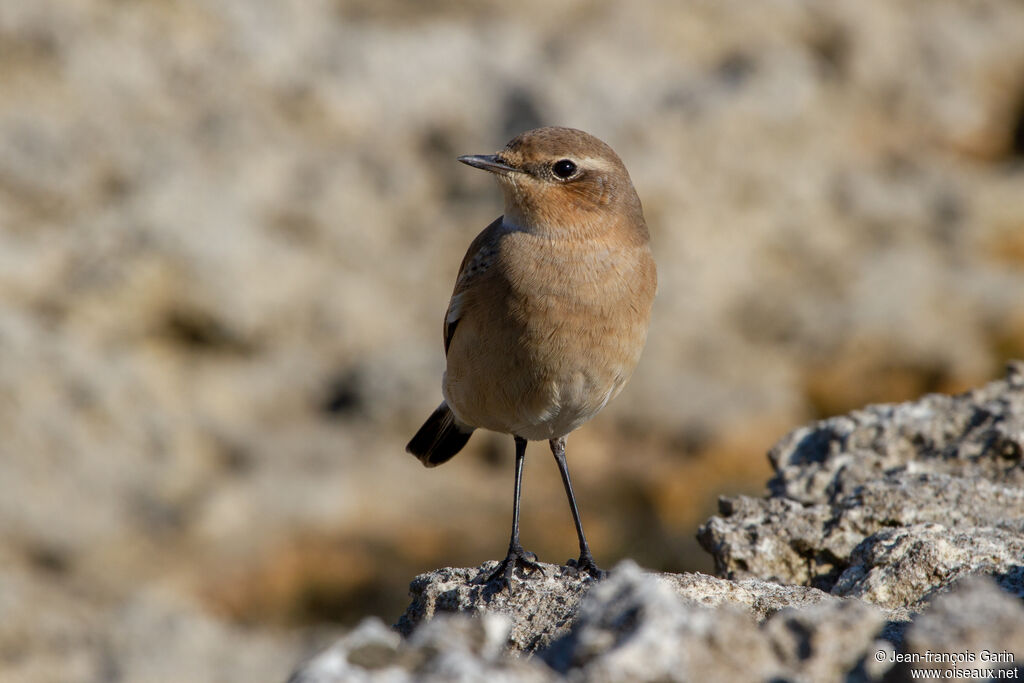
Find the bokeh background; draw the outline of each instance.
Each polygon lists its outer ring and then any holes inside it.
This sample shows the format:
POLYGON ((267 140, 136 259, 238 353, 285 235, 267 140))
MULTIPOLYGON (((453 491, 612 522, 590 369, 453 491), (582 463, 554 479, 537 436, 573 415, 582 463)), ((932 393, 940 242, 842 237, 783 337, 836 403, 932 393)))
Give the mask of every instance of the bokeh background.
MULTIPOLYGON (((411 577, 430 568, 500 559, 507 545, 512 481, 512 439, 477 433, 466 452, 441 469, 424 470, 403 445, 440 399, 441 320, 463 249, 502 208, 492 179, 454 161, 458 154, 493 152, 521 130, 550 123, 583 128, 612 144, 631 170, 651 228, 661 279, 648 348, 633 381, 617 401, 569 440, 569 455, 591 544, 604 566, 630 555, 648 567, 675 571, 711 568, 692 536, 721 494, 764 489, 767 447, 792 427, 868 403, 963 389, 997 375, 1006 359, 1024 356, 1024 4, 1015 0, 811 0, 461 3, 454 0, 10 0, 0 3, 0 678, 6 681, 281 681, 299 658, 366 614, 397 618, 411 577)), ((576 551, 572 521, 546 444, 529 450, 524 486, 523 543, 546 561, 564 561, 576 551)))

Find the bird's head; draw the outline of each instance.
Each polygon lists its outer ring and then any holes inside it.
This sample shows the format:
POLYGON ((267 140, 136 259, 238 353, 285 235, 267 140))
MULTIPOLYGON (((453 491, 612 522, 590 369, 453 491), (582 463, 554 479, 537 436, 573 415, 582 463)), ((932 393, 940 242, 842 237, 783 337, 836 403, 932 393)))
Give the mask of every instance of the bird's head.
POLYGON ((640 203, 627 171, 618 155, 605 143, 592 135, 576 129, 557 127, 546 127, 527 131, 514 138, 498 154, 461 156, 459 161, 495 174, 504 192, 506 219, 525 229, 549 233, 565 230, 596 228, 609 221, 628 219, 646 232, 640 203))

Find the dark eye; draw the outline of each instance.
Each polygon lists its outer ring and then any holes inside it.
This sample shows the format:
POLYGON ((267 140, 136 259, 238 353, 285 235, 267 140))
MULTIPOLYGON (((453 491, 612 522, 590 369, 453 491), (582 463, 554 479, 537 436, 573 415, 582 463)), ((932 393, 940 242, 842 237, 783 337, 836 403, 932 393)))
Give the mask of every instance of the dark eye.
POLYGON ((577 167, 575 163, 567 159, 563 159, 556 162, 552 167, 552 171, 558 178, 567 179, 576 173, 577 167))

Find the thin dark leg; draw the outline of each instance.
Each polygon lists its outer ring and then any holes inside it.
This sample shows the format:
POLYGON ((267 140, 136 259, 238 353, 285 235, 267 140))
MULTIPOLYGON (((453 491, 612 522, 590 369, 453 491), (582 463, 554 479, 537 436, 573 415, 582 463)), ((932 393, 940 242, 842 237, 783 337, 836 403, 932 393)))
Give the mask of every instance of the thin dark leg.
POLYGON ((514 503, 513 506, 513 520, 510 544, 510 550, 520 546, 519 537, 519 519, 522 471, 525 458, 525 450, 527 445, 527 441, 520 437, 514 437, 515 445, 514 503))
POLYGON ((565 452, 566 438, 562 437, 557 439, 552 439, 549 443, 559 469, 570 506, 579 540, 580 556, 576 563, 576 568, 581 571, 585 571, 595 578, 600 579, 606 577, 608 573, 598 567, 592 555, 585 537, 580 516, 578 510, 569 475, 565 452))
POLYGON ((506 557, 488 578, 488 582, 500 579, 504 587, 511 589, 510 581, 517 563, 531 569, 540 569, 534 553, 524 550, 519 541, 519 513, 522 471, 527 443, 526 439, 516 436, 515 441, 516 450, 513 519, 512 531, 508 553, 506 557))

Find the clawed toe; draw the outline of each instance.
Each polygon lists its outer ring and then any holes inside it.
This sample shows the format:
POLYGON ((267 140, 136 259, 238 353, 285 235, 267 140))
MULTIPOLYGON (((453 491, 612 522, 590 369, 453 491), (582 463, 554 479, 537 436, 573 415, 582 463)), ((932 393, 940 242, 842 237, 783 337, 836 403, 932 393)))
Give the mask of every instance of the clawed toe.
POLYGON ((566 566, 574 570, 576 574, 586 573, 593 578, 597 580, 602 580, 608 577, 608 572, 598 567, 592 555, 588 554, 584 554, 578 559, 570 559, 566 566))
POLYGON ((525 550, 520 546, 513 546, 506 557, 487 578, 487 583, 497 582, 501 584, 499 590, 507 588, 512 593, 511 581, 517 565, 530 572, 539 571, 543 574, 543 569, 537 561, 537 557, 534 553, 525 550))

